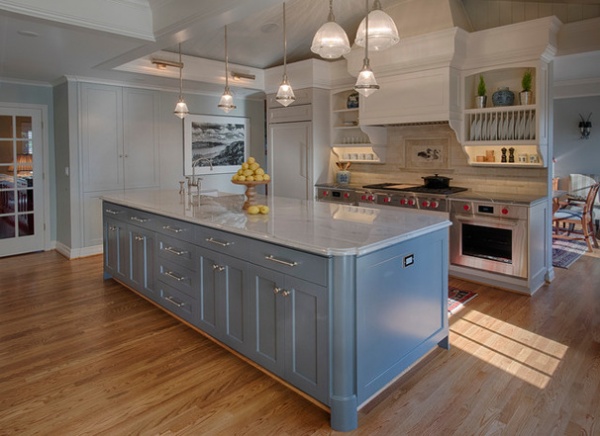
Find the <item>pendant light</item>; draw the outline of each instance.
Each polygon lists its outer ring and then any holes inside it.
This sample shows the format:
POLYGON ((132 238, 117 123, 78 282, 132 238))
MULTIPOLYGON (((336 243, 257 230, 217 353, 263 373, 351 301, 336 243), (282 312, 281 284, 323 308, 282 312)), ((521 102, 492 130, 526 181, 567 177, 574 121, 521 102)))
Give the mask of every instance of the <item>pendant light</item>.
POLYGON ((230 91, 228 81, 228 55, 227 32, 227 26, 225 26, 225 79, 226 77, 224 93, 221 97, 218 107, 226 113, 228 113, 237 107, 233 103, 233 98, 230 91))
MULTIPOLYGON (((368 14, 370 23, 370 28, 368 38, 369 49, 376 51, 384 50, 398 43, 399 41, 399 36, 397 28, 392 18, 382 10, 380 0, 375 0, 373 6, 373 10, 368 14)), ((355 43, 359 46, 364 47, 367 40, 365 29, 366 19, 363 19, 358 29, 355 43)))
POLYGON ((335 22, 335 18, 333 12, 333 0, 329 0, 329 12, 328 21, 319 28, 313 39, 311 51, 326 59, 333 59, 338 58, 350 52, 351 49, 348 38, 342 27, 335 22))
POLYGON ((174 111, 174 114, 178 117, 182 119, 186 116, 189 112, 188 108, 183 98, 182 93, 182 72, 183 66, 181 54, 181 43, 179 43, 179 78, 180 82, 179 93, 179 99, 174 111))
POLYGON ((365 0, 367 14, 365 18, 366 37, 365 44, 365 55, 362 69, 359 74, 354 89, 366 98, 380 88, 376 81, 373 71, 370 68, 370 64, 368 55, 369 43, 369 13, 368 0, 365 0))
POLYGON ((284 68, 283 79, 276 96, 276 101, 286 107, 295 101, 295 96, 292 88, 288 81, 287 74, 287 49, 286 26, 285 1, 283 4, 283 23, 284 45, 284 68))

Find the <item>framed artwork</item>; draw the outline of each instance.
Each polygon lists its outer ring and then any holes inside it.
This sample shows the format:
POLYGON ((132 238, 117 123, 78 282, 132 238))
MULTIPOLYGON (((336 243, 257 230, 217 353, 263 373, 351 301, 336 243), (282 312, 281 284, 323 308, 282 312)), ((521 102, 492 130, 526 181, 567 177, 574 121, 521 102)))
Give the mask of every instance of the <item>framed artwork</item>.
POLYGON ((407 163, 409 167, 420 168, 448 168, 448 140, 445 138, 434 138, 432 139, 406 139, 405 144, 406 147, 407 163))
POLYGON ((200 115, 188 115, 184 120, 184 175, 192 175, 194 165, 196 174, 235 173, 245 160, 249 143, 249 118, 200 115))

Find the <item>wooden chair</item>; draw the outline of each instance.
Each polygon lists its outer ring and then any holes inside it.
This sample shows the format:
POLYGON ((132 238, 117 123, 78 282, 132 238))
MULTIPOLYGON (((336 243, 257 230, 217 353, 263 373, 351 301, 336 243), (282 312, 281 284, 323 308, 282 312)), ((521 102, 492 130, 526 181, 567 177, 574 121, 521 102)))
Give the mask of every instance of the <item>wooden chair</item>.
POLYGON ((558 239, 579 240, 585 240, 588 246, 588 251, 593 251, 592 247, 599 248, 598 242, 595 235, 593 215, 593 208, 595 200, 598 194, 600 183, 596 183, 589 188, 585 202, 579 204, 575 203, 569 203, 555 212, 553 216, 554 238, 558 239), (578 233, 574 233, 574 229, 575 225, 581 225, 583 236, 578 233))

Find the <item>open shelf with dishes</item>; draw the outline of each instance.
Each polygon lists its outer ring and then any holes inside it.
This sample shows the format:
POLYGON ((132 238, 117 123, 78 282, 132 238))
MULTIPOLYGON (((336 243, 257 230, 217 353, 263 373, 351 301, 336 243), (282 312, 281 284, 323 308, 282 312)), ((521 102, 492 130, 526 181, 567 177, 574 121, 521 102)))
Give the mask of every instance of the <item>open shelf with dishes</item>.
POLYGON ((361 126, 359 119, 358 94, 352 89, 345 89, 340 91, 332 93, 332 116, 331 145, 334 152, 340 160, 362 163, 383 163, 385 159, 385 149, 387 141, 387 128, 378 126, 361 126))
POLYGON ((540 94, 541 84, 546 80, 542 77, 538 77, 538 69, 534 66, 522 65, 514 67, 480 71, 466 75, 464 79, 463 124, 461 128, 461 143, 471 165, 494 166, 547 167, 547 154, 546 117, 542 107, 543 99, 535 98, 540 94), (528 100, 521 101, 522 77, 527 72, 531 73, 532 92, 528 95, 528 100), (478 86, 481 76, 485 81, 487 104, 483 107, 477 107, 478 86), (501 152, 503 148, 514 151, 514 161, 510 161, 507 150, 507 162, 501 162, 501 152), (486 160, 491 151, 495 154, 495 161, 486 160), (499 94, 509 95, 504 102, 499 94), (495 97, 495 91, 502 91, 495 97), (512 91, 512 95, 506 91, 512 91))

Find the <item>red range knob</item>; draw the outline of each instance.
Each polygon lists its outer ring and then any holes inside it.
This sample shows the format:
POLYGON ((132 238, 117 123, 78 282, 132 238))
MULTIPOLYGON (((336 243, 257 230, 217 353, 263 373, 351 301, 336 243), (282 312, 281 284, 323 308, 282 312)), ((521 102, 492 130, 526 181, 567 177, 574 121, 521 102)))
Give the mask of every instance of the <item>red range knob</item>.
POLYGON ((470 206, 469 204, 465 204, 464 203, 463 208, 465 211, 469 211, 470 210, 470 206))
POLYGON ((423 208, 426 208, 430 206, 430 202, 426 200, 421 203, 421 204, 423 208))
POLYGON ((366 200, 367 198, 367 196, 363 194, 361 197, 362 200, 366 200))
POLYGON ((372 195, 369 195, 368 200, 370 201, 374 201, 375 199, 376 198, 372 195))
POLYGON ((329 194, 329 192, 327 191, 323 191, 322 194, 324 197, 328 196, 329 194))
POLYGON ((350 194, 348 193, 344 193, 344 198, 349 198, 350 196, 350 194))
POLYGON ((386 197, 383 199, 384 203, 389 203, 391 202, 391 198, 390 197, 386 197))
POLYGON ((503 208, 501 211, 501 212, 503 215, 507 215, 509 212, 510 211, 506 208, 503 208))
POLYGON ((434 200, 433 202, 432 200, 430 207, 434 209, 437 209, 439 206, 439 202, 434 200))
POLYGON ((413 198, 412 198, 408 200, 408 205, 411 206, 415 206, 416 204, 416 200, 413 198))
POLYGON ((402 205, 406 205, 407 204, 407 200, 406 198, 402 198, 400 201, 401 206, 402 205))

